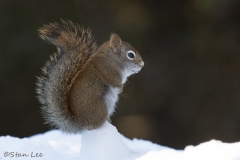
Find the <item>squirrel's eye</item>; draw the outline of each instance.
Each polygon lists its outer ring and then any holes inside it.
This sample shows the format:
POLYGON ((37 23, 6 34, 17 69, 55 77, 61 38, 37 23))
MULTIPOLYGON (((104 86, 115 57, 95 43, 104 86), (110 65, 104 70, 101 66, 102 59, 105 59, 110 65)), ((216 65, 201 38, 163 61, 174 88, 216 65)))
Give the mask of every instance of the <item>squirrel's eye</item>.
POLYGON ((133 60, 135 57, 135 53, 132 51, 128 51, 127 54, 128 59, 133 60))

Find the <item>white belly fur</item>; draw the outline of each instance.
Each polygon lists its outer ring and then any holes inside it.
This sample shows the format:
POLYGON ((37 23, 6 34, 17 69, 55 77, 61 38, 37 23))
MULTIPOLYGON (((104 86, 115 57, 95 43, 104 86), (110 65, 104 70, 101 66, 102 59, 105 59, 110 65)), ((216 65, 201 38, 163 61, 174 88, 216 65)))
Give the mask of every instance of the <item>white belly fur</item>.
POLYGON ((109 87, 109 89, 105 96, 105 98, 108 108, 108 114, 110 117, 113 113, 115 109, 116 102, 118 101, 118 97, 119 89, 115 87, 109 87))

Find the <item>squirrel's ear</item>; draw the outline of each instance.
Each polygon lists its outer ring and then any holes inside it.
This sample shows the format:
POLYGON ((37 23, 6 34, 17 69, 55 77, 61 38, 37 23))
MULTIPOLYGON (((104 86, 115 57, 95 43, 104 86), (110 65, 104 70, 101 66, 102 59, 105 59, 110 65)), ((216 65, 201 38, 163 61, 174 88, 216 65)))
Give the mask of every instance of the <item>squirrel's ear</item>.
POLYGON ((117 52, 118 48, 119 48, 121 43, 121 39, 117 34, 113 33, 112 35, 111 33, 110 42, 110 46, 113 47, 114 51, 117 52))

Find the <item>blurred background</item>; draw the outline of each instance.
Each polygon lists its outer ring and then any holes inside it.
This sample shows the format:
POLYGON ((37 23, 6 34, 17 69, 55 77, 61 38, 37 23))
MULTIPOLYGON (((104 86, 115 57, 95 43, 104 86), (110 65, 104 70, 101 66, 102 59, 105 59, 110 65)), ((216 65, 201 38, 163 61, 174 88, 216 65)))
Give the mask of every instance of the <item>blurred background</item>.
POLYGON ((111 33, 115 32, 120 35, 123 40, 132 44, 141 54, 146 65, 141 72, 131 77, 125 86, 124 93, 120 98, 116 112, 112 119, 112 123, 117 126, 120 133, 130 138, 134 137, 148 140, 177 149, 182 149, 187 145, 195 145, 211 139, 217 139, 226 142, 240 141, 240 40, 240 0, 170 0, 166 1, 148 0, 101 0, 71 0, 67 1, 59 0, 43 0, 39 1, 25 0, 0 0, 0 136, 7 135, 19 137, 26 137, 36 134, 45 132, 50 129, 44 122, 40 113, 40 105, 36 98, 35 87, 36 77, 41 74, 41 68, 48 59, 50 54, 56 51, 54 46, 47 44, 38 37, 37 29, 50 22, 68 19, 87 27, 91 28, 99 45, 109 39, 111 33))

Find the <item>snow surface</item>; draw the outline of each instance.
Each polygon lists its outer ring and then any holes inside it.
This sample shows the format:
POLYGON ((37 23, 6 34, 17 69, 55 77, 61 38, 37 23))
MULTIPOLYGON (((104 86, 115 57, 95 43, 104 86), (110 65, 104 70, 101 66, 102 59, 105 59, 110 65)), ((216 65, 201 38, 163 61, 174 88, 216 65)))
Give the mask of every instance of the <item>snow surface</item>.
POLYGON ((107 122, 102 127, 96 130, 86 131, 80 135, 67 135, 57 130, 50 131, 43 134, 35 135, 31 137, 21 139, 9 136, 0 136, 0 160, 14 159, 21 160, 29 160, 33 159, 46 160, 240 160, 240 142, 232 143, 225 143, 215 140, 203 143, 197 146, 188 146, 183 150, 177 150, 161 146, 148 141, 135 139, 131 140, 126 138, 120 134, 118 132, 116 128, 107 122))

